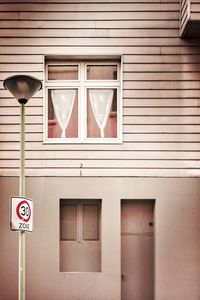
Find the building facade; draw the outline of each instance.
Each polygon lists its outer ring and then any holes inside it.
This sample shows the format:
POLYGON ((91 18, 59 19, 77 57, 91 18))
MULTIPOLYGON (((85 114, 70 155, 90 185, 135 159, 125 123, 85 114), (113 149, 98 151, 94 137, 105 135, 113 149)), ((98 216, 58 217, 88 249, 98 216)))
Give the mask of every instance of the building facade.
POLYGON ((0 300, 17 300, 18 234, 9 229, 9 198, 18 195, 19 173, 20 108, 18 103, 3 86, 3 80, 9 76, 20 74, 27 74, 41 79, 44 87, 26 104, 26 196, 34 200, 34 232, 26 235, 26 294, 27 300, 151 300, 195 300, 200 298, 200 239, 199 230, 200 208, 200 110, 199 106, 200 88, 200 45, 198 36, 193 34, 198 27, 200 6, 198 2, 167 0, 163 1, 107 0, 13 1, 0 1, 0 150, 0 188, 1 192, 0 209, 1 220, 0 233, 0 300))

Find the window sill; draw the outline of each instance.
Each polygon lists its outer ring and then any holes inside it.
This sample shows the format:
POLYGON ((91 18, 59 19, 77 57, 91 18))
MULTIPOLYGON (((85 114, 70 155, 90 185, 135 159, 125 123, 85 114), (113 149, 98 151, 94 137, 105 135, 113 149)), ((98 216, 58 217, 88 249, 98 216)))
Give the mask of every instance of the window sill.
POLYGON ((79 275, 84 274, 82 275, 87 274, 102 274, 102 270, 98 271, 60 271, 58 272, 62 275, 64 275, 64 277, 68 275, 74 275, 72 274, 76 275, 79 275))
POLYGON ((96 144, 100 145, 105 144, 123 144, 123 142, 122 140, 118 138, 113 139, 107 138, 99 140, 101 139, 92 138, 87 140, 82 141, 77 139, 68 138, 70 139, 62 138, 64 139, 58 138, 50 138, 52 139, 48 139, 44 141, 43 140, 43 144, 77 144, 81 145, 88 144, 96 144))

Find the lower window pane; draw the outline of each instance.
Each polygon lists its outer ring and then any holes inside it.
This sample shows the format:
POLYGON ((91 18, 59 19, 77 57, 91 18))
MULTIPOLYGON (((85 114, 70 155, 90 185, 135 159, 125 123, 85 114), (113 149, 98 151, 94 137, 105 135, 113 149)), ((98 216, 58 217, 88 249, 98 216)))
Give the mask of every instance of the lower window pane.
POLYGON ((78 136, 78 89, 52 89, 48 91, 48 138, 77 138, 78 136))
POLYGON ((87 92, 87 137, 92 138, 117 138, 117 89, 88 89, 87 92))

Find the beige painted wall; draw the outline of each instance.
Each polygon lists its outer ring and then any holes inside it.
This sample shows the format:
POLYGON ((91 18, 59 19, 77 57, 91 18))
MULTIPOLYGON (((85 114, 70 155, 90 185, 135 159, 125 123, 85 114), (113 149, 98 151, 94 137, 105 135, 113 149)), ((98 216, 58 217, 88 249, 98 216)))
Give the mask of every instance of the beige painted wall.
POLYGON ((69 144, 43 144, 43 127, 44 95, 43 91, 38 92, 32 100, 27 104, 26 115, 26 156, 27 176, 92 176, 96 177, 101 176, 134 176, 152 176, 177 177, 200 176, 200 116, 199 100, 200 92, 199 88, 200 72, 200 49, 199 40, 189 39, 184 40, 179 38, 179 26, 180 4, 178 0, 146 0, 141 1, 109 0, 64 0, 60 1, 50 0, 22 0, 19 5, 17 0, 0 1, 0 149, 0 176, 18 176, 19 154, 19 106, 8 91, 3 89, 3 81, 6 77, 16 74, 28 74, 44 80, 44 56, 93 55, 121 55, 123 59, 123 144, 69 144))
MULTIPOLYGON (((200 236, 199 232, 200 206, 200 179, 180 179, 114 178, 31 178, 27 178, 27 196, 34 199, 34 232, 27 235, 27 300, 111 300, 120 300, 120 199, 156 199, 155 214, 155 300, 198 300, 200 293, 200 236), (102 273, 59 273, 59 198, 102 198, 102 273)), ((18 194, 18 178, 1 178, 0 182, 1 190, 0 212, 1 216, 0 234, 1 238, 0 249, 0 300, 12 300, 17 299, 17 233, 9 231, 9 196, 18 194)))

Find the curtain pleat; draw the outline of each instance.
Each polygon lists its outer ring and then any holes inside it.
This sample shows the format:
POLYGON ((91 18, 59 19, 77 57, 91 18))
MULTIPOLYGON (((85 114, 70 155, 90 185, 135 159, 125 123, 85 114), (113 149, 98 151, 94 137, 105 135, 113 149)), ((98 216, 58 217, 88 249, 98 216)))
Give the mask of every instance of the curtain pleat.
POLYGON ((72 112, 74 104, 76 92, 76 90, 52 90, 51 93, 53 105, 56 117, 58 122, 60 126, 62 131, 61 136, 61 138, 65 138, 65 132, 68 126, 69 122, 72 112))
POLYGON ((111 89, 101 89, 103 90, 98 89, 94 90, 95 89, 90 89, 89 92, 90 100, 93 113, 96 121, 100 130, 100 135, 102 139, 104 136, 104 130, 106 126, 110 112, 113 98, 114 91, 111 89))

